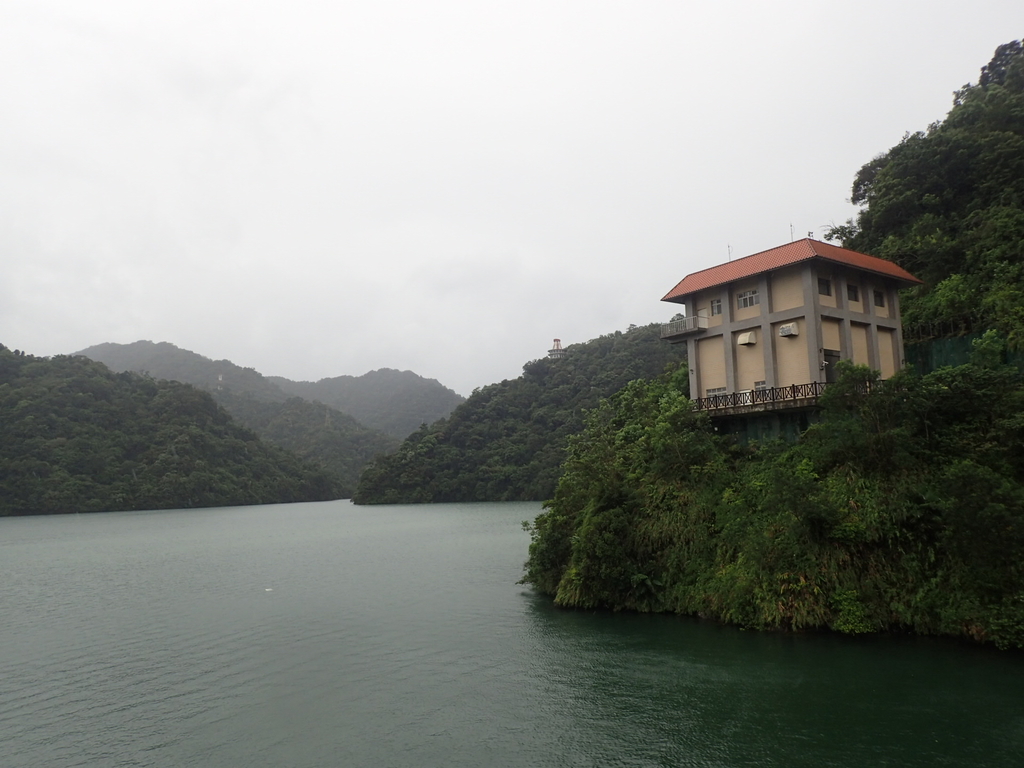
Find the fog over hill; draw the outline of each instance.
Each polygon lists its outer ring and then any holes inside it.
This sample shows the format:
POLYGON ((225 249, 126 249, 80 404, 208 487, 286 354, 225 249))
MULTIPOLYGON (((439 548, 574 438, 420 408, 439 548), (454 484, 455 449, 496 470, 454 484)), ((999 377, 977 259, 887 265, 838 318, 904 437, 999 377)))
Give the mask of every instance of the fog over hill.
POLYGON ((446 415, 464 399, 438 383, 407 371, 380 370, 357 377, 345 376, 314 383, 299 383, 280 378, 268 378, 251 368, 244 368, 226 360, 214 360, 166 342, 138 341, 131 344, 100 344, 75 354, 103 363, 116 372, 133 371, 159 379, 183 382, 208 391, 240 423, 256 432, 260 437, 326 469, 338 478, 347 493, 351 493, 364 466, 374 457, 395 450, 401 438, 425 422, 432 422, 446 415))
POLYGON ((295 382, 283 377, 265 376, 254 369, 241 367, 226 359, 214 360, 166 342, 138 341, 130 344, 107 343, 93 346, 75 353, 102 362, 115 371, 128 370, 147 373, 155 378, 182 381, 217 393, 229 391, 263 401, 282 402, 296 396, 309 400, 317 400, 354 418, 363 426, 402 439, 424 423, 431 423, 446 416, 466 399, 434 380, 422 377, 411 371, 399 371, 386 368, 355 376, 345 375, 313 382, 295 382))
POLYGON ((358 376, 342 376, 322 379, 316 382, 296 382, 280 377, 268 378, 286 392, 311 400, 317 400, 351 415, 361 422, 399 438, 404 438, 425 423, 430 424, 448 415, 466 399, 433 379, 426 379, 412 372, 383 368, 358 376))

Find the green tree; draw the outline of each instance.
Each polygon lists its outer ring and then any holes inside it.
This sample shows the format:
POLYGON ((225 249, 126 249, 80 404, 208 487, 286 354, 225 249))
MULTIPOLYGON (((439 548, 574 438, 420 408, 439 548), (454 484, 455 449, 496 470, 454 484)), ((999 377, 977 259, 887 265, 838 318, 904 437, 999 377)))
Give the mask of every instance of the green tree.
POLYGON ((978 83, 960 88, 948 116, 925 130, 906 135, 899 144, 862 166, 854 181, 851 200, 862 207, 855 220, 834 228, 827 237, 841 240, 845 246, 893 260, 926 282, 923 286, 905 291, 903 304, 906 335, 913 339, 996 327, 1016 346, 1024 339, 1024 51, 1018 40, 998 47, 991 62, 982 68, 978 83))

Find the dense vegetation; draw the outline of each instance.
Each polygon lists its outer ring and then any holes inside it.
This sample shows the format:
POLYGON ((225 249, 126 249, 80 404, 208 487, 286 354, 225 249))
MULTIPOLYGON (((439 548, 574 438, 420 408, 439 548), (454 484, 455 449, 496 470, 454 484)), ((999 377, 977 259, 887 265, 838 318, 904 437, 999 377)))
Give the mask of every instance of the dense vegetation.
POLYGON ((283 450, 263 444, 254 433, 234 423, 209 394, 178 382, 158 381, 129 372, 114 374, 104 365, 79 357, 38 358, 0 346, 0 423, 3 431, 0 443, 0 515, 215 506, 335 499, 345 491, 333 476, 302 461, 283 450))
POLYGON ((549 499, 554 490, 564 456, 566 437, 582 430, 584 413, 633 379, 656 377, 670 364, 679 364, 683 350, 660 341, 660 326, 656 324, 607 335, 583 344, 571 345, 563 359, 546 358, 527 363, 521 376, 479 389, 449 417, 410 435, 396 453, 378 458, 365 468, 354 498, 357 503, 390 503, 549 499))
POLYGON ((631 384, 591 414, 586 431, 573 440, 554 499, 531 526, 532 541, 525 579, 562 605, 697 614, 756 628, 827 628, 849 633, 897 629, 965 637, 1024 648, 1024 387, 1018 370, 1005 365, 1006 343, 1019 348, 1024 335, 1024 49, 1016 42, 1001 46, 977 83, 961 89, 946 120, 911 136, 860 169, 852 198, 863 207, 858 217, 830 233, 846 246, 894 260, 926 281, 903 296, 904 320, 912 339, 983 331, 970 364, 919 374, 907 370, 882 383, 867 368, 846 367, 821 398, 821 419, 794 444, 741 447, 716 434, 707 415, 693 412, 681 373, 631 384))
POLYGON ((361 423, 399 439, 405 438, 424 424, 429 424, 449 415, 465 398, 432 379, 426 379, 412 372, 383 368, 358 376, 342 376, 322 379, 316 382, 296 382, 277 377, 268 378, 288 394, 324 403, 352 416, 361 423))
POLYGON ((983 344, 981 364, 941 369, 924 377, 907 371, 883 383, 865 368, 849 367, 822 398, 822 419, 796 444, 743 449, 716 434, 706 415, 693 412, 683 390, 683 374, 633 382, 591 414, 586 431, 574 439, 553 501, 531 526, 532 542, 524 580, 554 597, 559 605, 697 614, 756 628, 826 628, 851 633, 897 629, 968 637, 1008 646, 1024 646, 1024 391, 1016 370, 996 365, 991 335, 983 344))
POLYGON ((862 167, 853 184, 852 200, 863 207, 856 219, 833 229, 829 236, 854 249, 892 260, 925 281, 924 285, 904 293, 902 303, 906 338, 918 339, 997 328, 1017 347, 1024 341, 1024 49, 1018 40, 998 47, 991 62, 983 68, 977 84, 961 87, 946 118, 923 131, 907 135, 899 144, 862 167))

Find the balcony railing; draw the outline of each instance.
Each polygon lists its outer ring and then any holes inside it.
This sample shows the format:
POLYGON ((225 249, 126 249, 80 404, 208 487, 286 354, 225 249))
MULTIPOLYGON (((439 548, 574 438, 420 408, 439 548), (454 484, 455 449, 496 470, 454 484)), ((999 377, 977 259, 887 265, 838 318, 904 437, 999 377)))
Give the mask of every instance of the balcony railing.
POLYGON ((662 325, 661 334, 661 339, 667 339, 698 332, 708 329, 708 318, 703 316, 695 316, 685 317, 662 325))
POLYGON ((752 410, 760 410, 755 406, 763 406, 765 410, 783 407, 787 404, 797 405, 804 401, 815 400, 827 385, 821 382, 812 382, 804 384, 742 391, 733 393, 714 395, 693 400, 695 410, 713 410, 729 408, 741 408, 752 410))

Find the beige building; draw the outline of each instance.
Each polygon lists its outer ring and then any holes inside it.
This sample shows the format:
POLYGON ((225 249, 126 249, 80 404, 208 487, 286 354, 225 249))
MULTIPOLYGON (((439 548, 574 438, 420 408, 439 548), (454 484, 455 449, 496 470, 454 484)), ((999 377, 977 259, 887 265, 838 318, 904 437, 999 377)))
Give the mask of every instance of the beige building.
POLYGON ((662 327, 662 339, 687 344, 692 398, 703 408, 755 406, 760 403, 786 407, 801 405, 817 396, 823 384, 833 379, 835 365, 840 359, 868 365, 887 378, 904 365, 898 289, 922 282, 891 262, 819 241, 804 239, 688 275, 662 299, 684 306, 683 315, 662 327))

